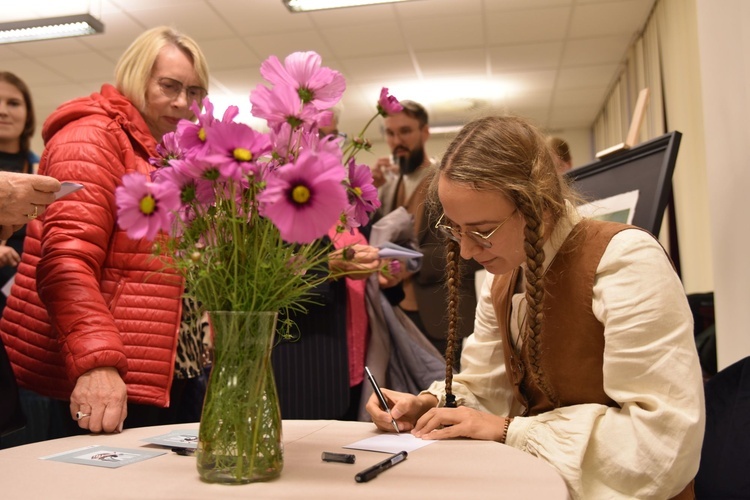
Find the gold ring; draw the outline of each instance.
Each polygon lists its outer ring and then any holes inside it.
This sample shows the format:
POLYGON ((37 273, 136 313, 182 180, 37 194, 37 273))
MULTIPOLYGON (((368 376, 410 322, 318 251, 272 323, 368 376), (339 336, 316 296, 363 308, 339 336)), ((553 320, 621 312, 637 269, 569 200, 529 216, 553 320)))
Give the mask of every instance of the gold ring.
POLYGON ((34 213, 32 214, 28 214, 26 215, 28 219, 32 220, 37 218, 39 215, 38 210, 38 206, 36 205, 34 205, 34 213))

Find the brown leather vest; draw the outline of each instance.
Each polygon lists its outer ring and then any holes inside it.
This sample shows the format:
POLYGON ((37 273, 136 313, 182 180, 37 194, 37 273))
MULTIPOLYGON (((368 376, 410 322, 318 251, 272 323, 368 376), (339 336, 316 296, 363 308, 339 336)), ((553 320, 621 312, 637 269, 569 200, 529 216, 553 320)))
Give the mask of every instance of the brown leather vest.
MULTIPOLYGON (((541 375, 554 390, 560 406, 593 403, 615 407, 619 406, 603 391, 603 377, 604 327, 594 316, 591 305, 596 271, 602 256, 613 236, 625 229, 640 229, 629 225, 584 219, 575 226, 545 273, 544 320, 539 339, 538 361, 541 375)), ((504 343, 509 347, 504 353, 508 375, 513 385, 516 399, 526 408, 524 415, 535 415, 552 410, 555 406, 536 384, 530 373, 528 342, 524 342, 518 354, 513 347, 510 329, 511 298, 519 278, 520 269, 505 275, 496 277, 492 287, 493 304, 504 343)), ((693 481, 675 498, 681 500, 694 498, 693 481)))
MULTIPOLYGON (((421 243, 422 231, 427 229, 423 226, 426 222, 424 205, 431 180, 433 174, 431 173, 424 177, 411 195, 407 201, 405 198, 405 187, 403 183, 403 176, 399 178, 394 198, 394 208, 401 206, 405 207, 406 211, 414 217, 414 233, 421 243)), ((418 311, 418 304, 411 278, 407 278, 402 281, 402 286, 405 296, 400 305, 405 311, 418 311)))

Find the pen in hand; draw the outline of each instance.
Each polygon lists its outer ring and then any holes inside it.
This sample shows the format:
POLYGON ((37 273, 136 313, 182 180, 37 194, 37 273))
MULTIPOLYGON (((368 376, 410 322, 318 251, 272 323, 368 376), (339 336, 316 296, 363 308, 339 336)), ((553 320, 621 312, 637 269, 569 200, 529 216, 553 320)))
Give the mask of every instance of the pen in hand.
MULTIPOLYGON (((383 394, 381 390, 374 377, 367 366, 365 366, 366 375, 373 389, 379 400, 381 407, 385 411, 390 415, 391 411, 383 394)), ((397 423, 396 423, 395 419, 391 416, 391 421, 394 428, 397 434, 400 434, 397 423)))

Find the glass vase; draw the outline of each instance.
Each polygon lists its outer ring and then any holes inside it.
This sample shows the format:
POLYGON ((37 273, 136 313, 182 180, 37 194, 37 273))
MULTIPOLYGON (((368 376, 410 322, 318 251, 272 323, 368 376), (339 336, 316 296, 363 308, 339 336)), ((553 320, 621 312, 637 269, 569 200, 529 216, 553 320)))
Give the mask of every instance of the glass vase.
POLYGON ((238 484, 270 480, 279 476, 283 467, 283 453, 281 415, 271 362, 271 352, 277 317, 276 312, 254 312, 210 311, 209 318, 214 334, 214 360, 202 411, 196 455, 198 471, 202 480, 211 483, 238 484))

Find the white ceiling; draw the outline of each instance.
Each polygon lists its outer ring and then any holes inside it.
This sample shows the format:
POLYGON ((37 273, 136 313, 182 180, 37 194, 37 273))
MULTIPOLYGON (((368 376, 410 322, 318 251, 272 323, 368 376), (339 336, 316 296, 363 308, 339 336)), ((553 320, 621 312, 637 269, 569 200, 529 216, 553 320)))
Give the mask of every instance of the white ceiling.
MULTIPOLYGON (((292 14, 277 0, 57 0, 42 6, 40 0, 0 0, 0 10, 5 21, 89 11, 105 23, 105 33, 81 38, 0 45, 0 69, 15 72, 31 86, 40 123, 61 102, 98 90, 102 82, 111 82, 115 63, 128 44, 145 29, 166 23, 196 38, 206 55, 211 72, 210 94, 219 109, 230 102, 249 112, 248 92, 261 82, 258 65, 271 54, 282 59, 292 51, 313 50, 321 54, 324 64, 341 72, 348 80, 340 129, 355 133, 373 113, 380 88, 387 85, 399 99, 413 99, 427 105, 433 126, 454 125, 488 112, 507 112, 527 116, 549 131, 590 126, 632 40, 644 25, 655 0, 415 0, 403 3, 292 14)), ((370 134, 373 140, 381 139, 375 127, 370 134)))

